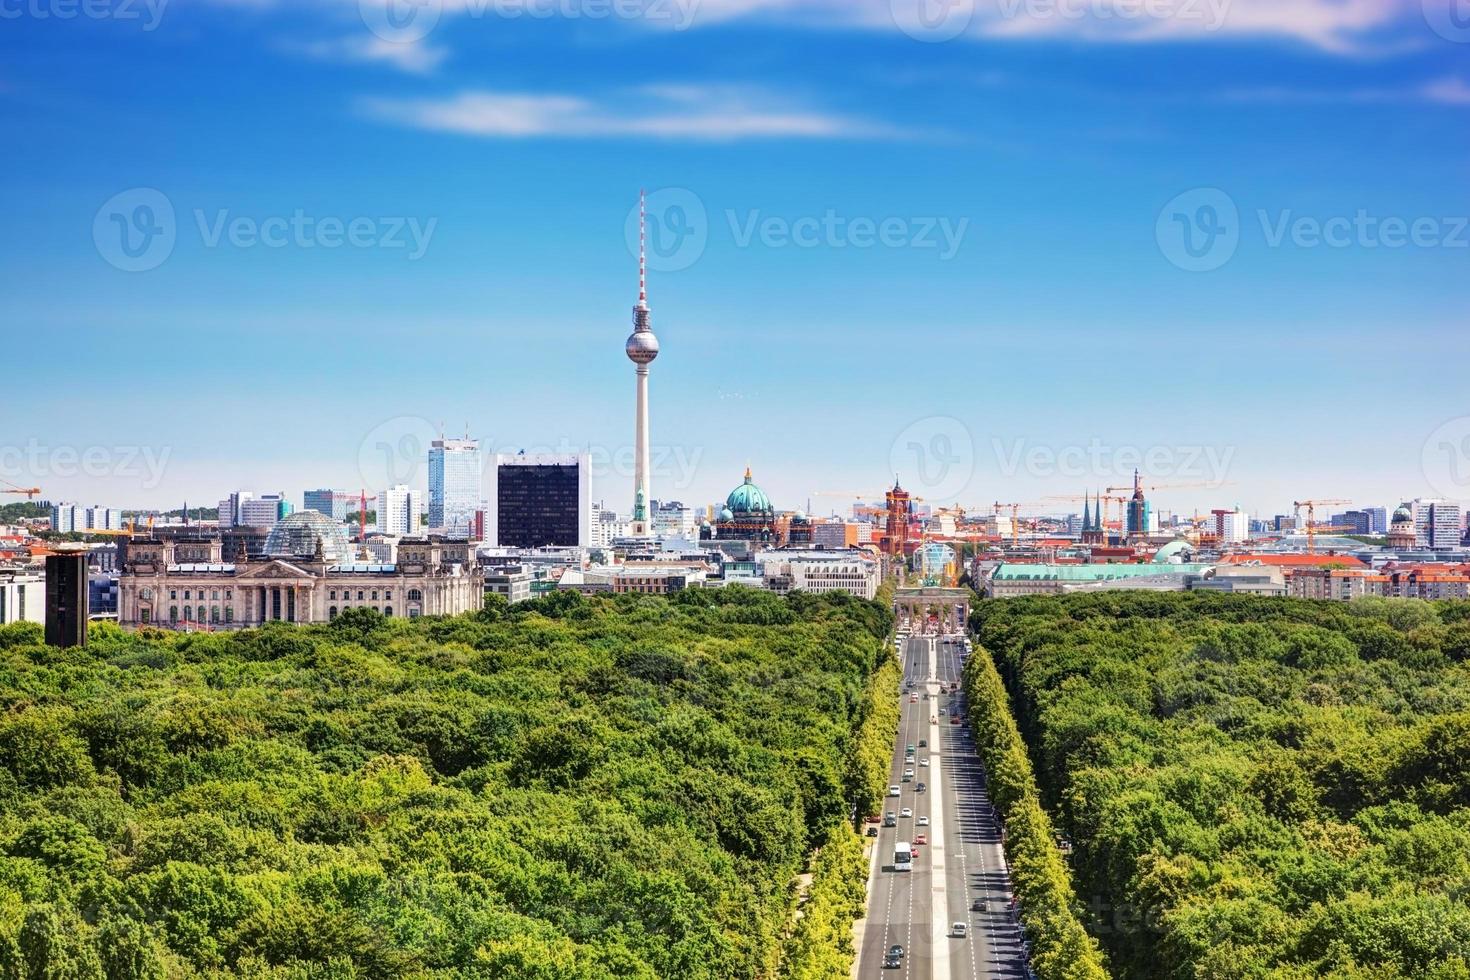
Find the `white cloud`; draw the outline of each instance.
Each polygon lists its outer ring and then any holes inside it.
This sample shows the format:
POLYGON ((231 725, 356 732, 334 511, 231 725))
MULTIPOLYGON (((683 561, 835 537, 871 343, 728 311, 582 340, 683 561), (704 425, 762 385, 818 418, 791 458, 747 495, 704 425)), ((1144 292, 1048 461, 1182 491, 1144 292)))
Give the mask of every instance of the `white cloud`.
POLYGON ((365 33, 329 40, 306 42, 284 42, 285 48, 322 61, 360 63, 381 63, 411 74, 426 74, 433 71, 448 55, 447 49, 421 41, 412 43, 392 42, 365 33))
POLYGON ((602 101, 581 96, 487 91, 468 91, 446 99, 371 99, 364 104, 369 114, 384 120, 421 129, 495 138, 642 138, 723 141, 768 138, 828 139, 892 137, 904 134, 884 124, 794 106, 755 90, 714 86, 652 86, 602 101))
POLYGON ((1470 84, 1458 77, 1450 77, 1427 85, 1423 90, 1423 94, 1432 101, 1454 105, 1470 105, 1470 84))

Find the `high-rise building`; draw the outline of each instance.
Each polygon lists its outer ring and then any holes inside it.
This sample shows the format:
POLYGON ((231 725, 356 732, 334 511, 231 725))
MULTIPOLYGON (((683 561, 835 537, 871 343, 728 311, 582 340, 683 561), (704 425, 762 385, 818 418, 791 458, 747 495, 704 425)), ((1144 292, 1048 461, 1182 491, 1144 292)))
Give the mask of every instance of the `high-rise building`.
POLYGON ((1437 550, 1458 548, 1462 540, 1461 511, 1459 504, 1438 498, 1418 498, 1411 503, 1416 539, 1416 547, 1437 550))
POLYGON ((303 497, 303 510, 315 511, 338 521, 345 521, 349 515, 357 510, 359 505, 360 495, 346 491, 330 489, 305 490, 303 497))
POLYGON ((1238 508, 1231 510, 1216 509, 1212 512, 1216 519, 1215 531, 1220 544, 1230 544, 1241 543, 1249 540, 1251 527, 1249 515, 1238 508))
POLYGON ((429 496, 428 517, 431 531, 453 538, 473 538, 476 514, 482 507, 482 465, 479 441, 467 438, 457 440, 441 439, 433 440, 429 453, 429 496))
POLYGON ((651 328, 646 294, 645 199, 640 192, 639 300, 633 309, 634 330, 625 343, 625 354, 636 366, 635 481, 631 534, 636 537, 647 537, 651 531, 649 507, 651 503, 650 483, 651 457, 649 442, 648 384, 649 366, 659 353, 660 345, 651 328))
POLYGON ((697 529, 696 517, 693 509, 678 501, 655 501, 652 511, 653 532, 657 537, 665 539, 680 538, 695 538, 697 529))
MULTIPOLYGON (((493 459, 487 541, 497 546, 523 548, 592 546, 592 523, 590 457, 585 454, 519 454, 497 454, 493 459)), ((645 519, 645 537, 650 526, 645 519)))
POLYGON ((123 515, 120 509, 97 506, 86 508, 85 517, 85 528, 91 530, 123 530, 123 515))
POLYGON ((403 485, 399 485, 380 492, 377 498, 377 516, 376 525, 379 532, 386 535, 403 536, 419 534, 422 528, 421 501, 418 493, 403 485))
POLYGON ((1139 471, 1135 469, 1134 480, 1134 490, 1127 507, 1127 532, 1129 537, 1145 536, 1153 530, 1150 504, 1144 494, 1139 471))
POLYGON ((236 525, 263 528, 270 528, 286 516, 293 512, 293 507, 282 492, 252 497, 245 495, 240 499, 236 525))
POLYGON ((85 529, 86 525, 84 509, 75 503, 62 502, 52 505, 50 517, 51 530, 58 533, 66 533, 85 529))
POLYGON ((254 494, 244 491, 235 491, 219 501, 218 508, 218 523, 220 528, 227 529, 244 523, 241 518, 241 509, 244 503, 252 499, 254 494))

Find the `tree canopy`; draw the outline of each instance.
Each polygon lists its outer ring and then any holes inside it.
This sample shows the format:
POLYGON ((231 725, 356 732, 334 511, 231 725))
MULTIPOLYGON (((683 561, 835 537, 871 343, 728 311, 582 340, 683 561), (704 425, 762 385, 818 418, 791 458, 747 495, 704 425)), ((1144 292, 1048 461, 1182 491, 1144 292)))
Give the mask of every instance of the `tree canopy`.
MULTIPOLYGON (((882 607, 843 596, 775 595, 736 588, 664 598, 631 595, 588 600, 570 592, 461 617, 407 621, 359 611, 329 624, 195 635, 97 626, 85 650, 48 649, 30 624, 0 628, 0 978, 138 978, 244 976, 262 978, 728 978, 776 976, 792 930, 796 877, 819 846, 819 864, 854 867, 850 814, 873 785, 862 748, 890 622, 882 607)), ((852 913, 850 878, 814 891, 816 907, 852 913)))
POLYGON ((1112 593, 989 601, 976 608, 972 625, 1001 668, 1047 804, 1075 842, 1074 879, 1116 977, 1202 980, 1339 978, 1470 978, 1470 604, 1378 599, 1346 604, 1224 595, 1112 593))

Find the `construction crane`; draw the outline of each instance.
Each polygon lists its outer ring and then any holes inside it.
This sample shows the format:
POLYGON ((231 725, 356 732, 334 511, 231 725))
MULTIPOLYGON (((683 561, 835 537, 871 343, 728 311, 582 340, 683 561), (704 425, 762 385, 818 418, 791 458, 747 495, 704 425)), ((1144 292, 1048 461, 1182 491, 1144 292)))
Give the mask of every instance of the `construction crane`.
POLYGON ((0 480, 0 493, 7 494, 22 495, 26 496, 28 500, 33 500, 43 491, 39 488, 35 487, 27 488, 23 488, 8 481, 0 480))
POLYGON ((1334 526, 1325 524, 1318 527, 1315 518, 1315 509, 1319 506, 1337 506, 1348 505, 1352 501, 1345 499, 1324 499, 1320 498, 1300 501, 1294 501, 1294 517, 1298 526, 1301 527, 1300 514, 1302 507, 1307 508, 1307 519, 1305 527, 1307 535, 1307 554, 1315 554, 1315 536, 1318 531, 1329 531, 1338 529, 1334 526))
POLYGON ((1032 502, 1012 503, 994 502, 993 509, 998 523, 1002 509, 1009 508, 1011 512, 1012 547, 1018 546, 1020 534, 1019 517, 1021 508, 1046 507, 1045 503, 1032 502))
POLYGON ((1097 501, 1099 512, 1098 524, 1104 531, 1117 528, 1121 522, 1114 522, 1109 515, 1108 504, 1117 503, 1122 506, 1131 498, 1118 495, 1104 494, 1060 495, 1045 498, 1051 502, 1065 501, 1074 502, 1081 500, 1097 501))

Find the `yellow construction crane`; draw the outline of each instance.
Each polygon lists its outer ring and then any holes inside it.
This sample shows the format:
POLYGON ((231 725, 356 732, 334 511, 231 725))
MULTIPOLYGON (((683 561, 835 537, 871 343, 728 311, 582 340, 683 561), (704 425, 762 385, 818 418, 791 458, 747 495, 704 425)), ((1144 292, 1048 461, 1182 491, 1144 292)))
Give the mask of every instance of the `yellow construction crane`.
POLYGON ((992 505, 998 522, 1002 509, 1009 508, 1011 512, 1012 546, 1019 546, 1019 522, 1020 508, 1045 507, 1045 503, 1032 502, 1012 503, 1002 503, 997 501, 992 505))
POLYGON ((1307 520, 1305 526, 1307 537, 1307 554, 1315 554, 1315 536, 1318 531, 1330 531, 1340 529, 1336 526, 1324 524, 1319 526, 1315 519, 1315 509, 1319 506, 1337 506, 1348 505, 1352 501, 1345 499, 1324 499, 1320 498, 1294 502, 1294 517, 1298 526, 1302 526, 1300 520, 1300 512, 1303 507, 1307 508, 1307 520))

